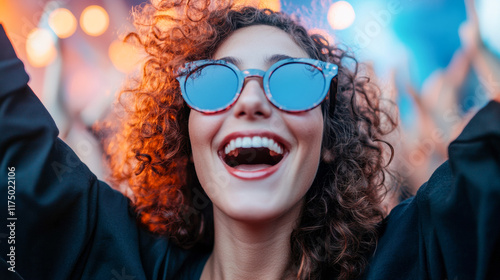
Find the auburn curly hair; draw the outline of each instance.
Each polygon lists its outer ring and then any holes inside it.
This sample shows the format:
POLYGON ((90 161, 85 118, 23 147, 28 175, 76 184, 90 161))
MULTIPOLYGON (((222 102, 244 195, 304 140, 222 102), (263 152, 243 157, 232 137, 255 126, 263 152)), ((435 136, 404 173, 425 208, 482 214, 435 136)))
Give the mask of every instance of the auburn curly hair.
POLYGON ((107 130, 109 135, 103 142, 111 171, 111 182, 115 185, 128 185, 133 193, 133 202, 141 223, 153 232, 167 236, 183 248, 210 248, 213 244, 213 220, 212 205, 198 182, 193 164, 190 160, 191 152, 188 130, 189 109, 183 100, 176 77, 176 70, 186 62, 211 58, 221 42, 239 28, 260 24, 273 26, 286 31, 311 58, 336 63, 339 67, 337 96, 330 95, 330 102, 323 102, 324 134, 320 164, 314 183, 306 194, 300 220, 290 237, 292 261, 289 268, 298 279, 354 279, 361 275, 377 242, 377 226, 384 214, 380 202, 386 184, 386 150, 381 139, 395 127, 395 121, 380 104, 380 90, 366 77, 361 76, 357 62, 349 53, 332 45, 321 35, 311 35, 289 15, 250 7, 236 7, 230 3, 180 0, 176 1, 154 1, 133 11, 136 30, 125 38, 139 43, 148 55, 139 78, 130 81, 120 95, 120 118, 101 125, 101 130, 107 130), (354 61, 354 67, 345 67, 345 59, 354 61))

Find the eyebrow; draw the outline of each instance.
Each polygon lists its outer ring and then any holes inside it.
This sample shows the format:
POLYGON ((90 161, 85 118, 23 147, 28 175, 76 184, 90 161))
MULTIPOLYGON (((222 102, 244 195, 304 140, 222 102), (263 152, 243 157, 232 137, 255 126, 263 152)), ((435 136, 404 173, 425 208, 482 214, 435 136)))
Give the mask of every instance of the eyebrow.
POLYGON ((227 62, 230 63, 231 63, 237 66, 241 65, 242 63, 240 59, 233 57, 224 57, 217 60, 222 60, 227 62))
POLYGON ((270 66, 281 60, 293 58, 287 55, 280 54, 276 54, 266 58, 265 61, 268 66, 270 66))
MULTIPOLYGON (((287 59, 294 58, 287 55, 279 54, 275 54, 265 58, 265 64, 269 66, 270 66, 277 62, 282 60, 287 59)), ((235 65, 239 68, 239 67, 242 63, 243 62, 239 59, 234 57, 224 57, 217 60, 222 60, 235 65)))

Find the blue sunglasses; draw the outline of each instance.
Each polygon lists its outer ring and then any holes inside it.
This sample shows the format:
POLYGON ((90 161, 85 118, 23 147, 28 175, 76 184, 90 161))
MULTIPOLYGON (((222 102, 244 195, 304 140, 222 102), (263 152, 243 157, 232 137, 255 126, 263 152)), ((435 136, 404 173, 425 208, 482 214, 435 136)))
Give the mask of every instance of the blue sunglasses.
MULTIPOLYGON (((264 90, 268 101, 279 109, 286 112, 301 112, 310 110, 321 104, 327 96, 332 79, 337 76, 338 68, 335 64, 307 58, 290 58, 281 60, 274 64, 266 71, 255 69, 240 70, 232 63, 222 60, 203 60, 186 63, 184 67, 178 71, 179 75, 177 79, 180 84, 182 96, 190 108, 206 114, 221 112, 234 105, 241 93, 246 78, 253 77, 262 77, 264 90)), ((336 90, 336 84, 332 88, 333 94, 331 98, 335 98, 336 90)))

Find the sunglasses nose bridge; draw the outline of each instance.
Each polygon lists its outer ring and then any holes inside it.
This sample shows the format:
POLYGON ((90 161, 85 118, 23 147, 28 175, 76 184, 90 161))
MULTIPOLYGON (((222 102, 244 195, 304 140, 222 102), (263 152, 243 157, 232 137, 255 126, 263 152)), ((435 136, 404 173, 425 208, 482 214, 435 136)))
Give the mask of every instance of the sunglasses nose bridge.
POLYGON ((247 82, 247 79, 255 78, 259 78, 262 79, 262 83, 261 86, 263 86, 264 80, 264 76, 266 72, 262 70, 256 69, 249 69, 245 70, 242 70, 241 73, 243 77, 242 86, 241 90, 243 90, 243 86, 244 88, 247 82))
POLYGON ((265 71, 257 69, 249 69, 241 71, 242 74, 245 81, 248 78, 258 77, 263 78, 265 74, 265 71))
POLYGON ((269 117, 272 111, 271 106, 264 90, 264 77, 266 73, 265 71, 257 69, 247 69, 245 70, 240 70, 238 75, 240 82, 240 87, 237 98, 234 104, 234 111, 236 115, 240 117, 245 116, 252 118, 259 117, 269 117))

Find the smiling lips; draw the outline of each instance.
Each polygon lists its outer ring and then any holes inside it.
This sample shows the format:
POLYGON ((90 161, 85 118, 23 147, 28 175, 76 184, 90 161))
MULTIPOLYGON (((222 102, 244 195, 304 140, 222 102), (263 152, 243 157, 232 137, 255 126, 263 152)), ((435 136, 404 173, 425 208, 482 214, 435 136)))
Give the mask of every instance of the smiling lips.
POLYGON ((222 160, 229 173, 241 179, 260 179, 269 176, 279 169, 281 162, 288 152, 283 140, 279 136, 267 133, 264 135, 242 135, 242 133, 234 133, 227 136, 222 147, 219 152, 219 156, 222 160))

